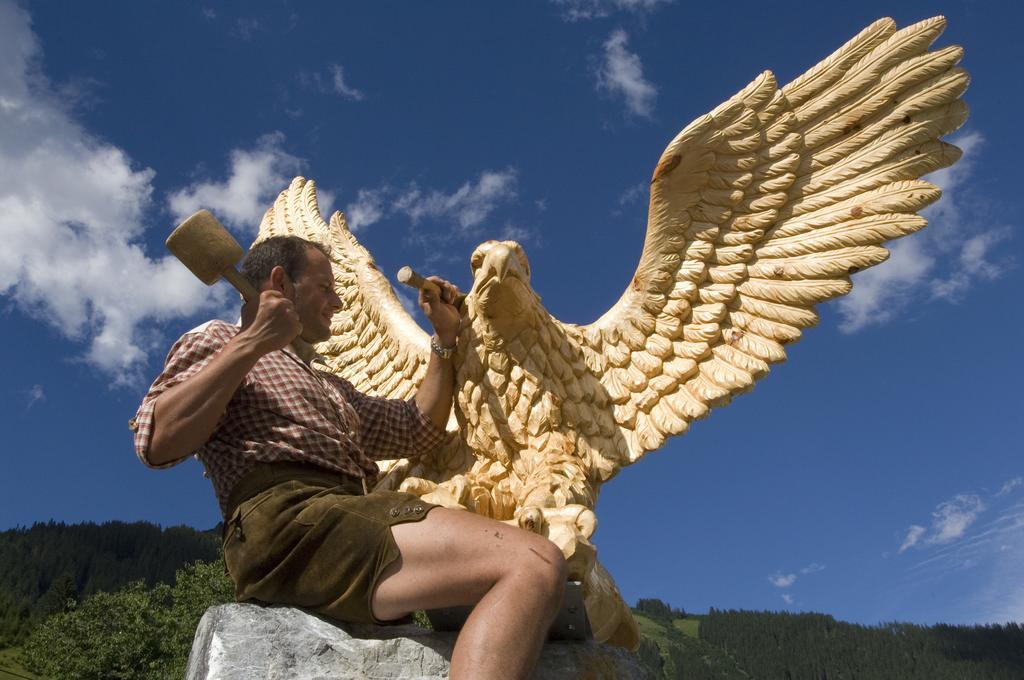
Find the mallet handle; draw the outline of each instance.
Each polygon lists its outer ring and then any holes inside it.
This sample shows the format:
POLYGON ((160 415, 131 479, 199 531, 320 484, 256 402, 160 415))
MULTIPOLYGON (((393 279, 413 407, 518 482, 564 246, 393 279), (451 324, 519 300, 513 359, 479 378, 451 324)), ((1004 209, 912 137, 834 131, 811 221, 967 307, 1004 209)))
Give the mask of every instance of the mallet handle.
MULTIPOLYGON (((229 267, 222 272, 222 277, 232 284, 247 302, 251 302, 258 304, 260 296, 259 291, 234 267, 229 267)), ((290 344, 292 348, 303 360, 307 360, 314 355, 314 351, 311 345, 300 337, 296 337, 290 344)))
POLYGON ((241 275, 234 267, 230 267, 222 272, 223 278, 230 282, 242 296, 247 301, 256 301, 259 297, 259 293, 244 276, 241 275))
MULTIPOLYGON (((429 289, 433 289, 439 293, 440 289, 436 284, 417 273, 409 266, 403 266, 398 272, 396 277, 399 282, 411 287, 422 290, 429 289)), ((464 293, 460 293, 453 302, 453 306, 461 307, 466 296, 464 293)))

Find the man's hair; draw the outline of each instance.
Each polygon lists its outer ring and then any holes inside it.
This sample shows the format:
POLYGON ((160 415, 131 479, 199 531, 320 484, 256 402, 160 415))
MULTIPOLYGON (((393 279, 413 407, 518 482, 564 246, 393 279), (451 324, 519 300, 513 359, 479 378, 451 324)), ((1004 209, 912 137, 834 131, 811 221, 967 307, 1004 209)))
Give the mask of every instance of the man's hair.
POLYGON ((310 249, 315 249, 329 257, 329 251, 321 244, 303 239, 296 236, 274 236, 253 245, 246 256, 241 268, 241 274, 254 286, 258 288, 269 276, 274 267, 281 266, 293 282, 302 274, 307 261, 306 253, 310 249))

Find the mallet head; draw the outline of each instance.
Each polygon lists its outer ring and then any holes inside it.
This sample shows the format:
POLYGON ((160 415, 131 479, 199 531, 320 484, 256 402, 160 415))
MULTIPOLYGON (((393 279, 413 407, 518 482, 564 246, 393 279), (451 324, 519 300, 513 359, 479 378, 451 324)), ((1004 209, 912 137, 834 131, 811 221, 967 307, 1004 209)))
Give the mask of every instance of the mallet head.
POLYGON ((208 211, 204 209, 195 213, 180 224, 166 240, 166 247, 202 281, 208 285, 212 285, 224 275, 225 270, 234 268, 244 255, 244 250, 222 224, 208 211))

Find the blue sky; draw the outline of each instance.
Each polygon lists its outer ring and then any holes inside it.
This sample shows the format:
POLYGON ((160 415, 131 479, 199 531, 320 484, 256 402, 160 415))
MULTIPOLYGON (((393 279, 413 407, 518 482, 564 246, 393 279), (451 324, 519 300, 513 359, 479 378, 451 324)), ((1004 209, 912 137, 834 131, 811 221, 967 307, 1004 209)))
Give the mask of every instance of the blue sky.
POLYGON ((1024 339, 1019 297, 1021 285, 1019 83, 1021 10, 1011 2, 709 3, 627 0, 514 3, 375 3, 360 7, 323 3, 16 3, 0 0, 0 390, 1 400, 0 529, 43 521, 146 520, 207 528, 219 520, 211 489, 195 461, 158 473, 136 462, 126 424, 174 338, 208 317, 230 313, 227 287, 203 288, 162 247, 180 215, 208 206, 247 244, 265 208, 296 173, 317 180, 324 209, 345 209, 358 237, 388 273, 406 263, 468 287, 470 252, 487 238, 516 238, 530 255, 534 286, 556 318, 588 324, 615 302, 637 265, 646 221, 645 183, 664 146, 683 126, 723 101, 768 67, 787 83, 879 16, 892 15, 901 26, 942 12, 950 23, 939 44, 963 44, 973 82, 966 96, 973 114, 952 140, 966 150, 962 163, 933 177, 946 196, 928 210, 929 228, 895 245, 891 261, 854 277, 854 293, 821 308, 822 320, 756 388, 605 485, 598 507, 598 553, 629 601, 653 595, 695 612, 715 608, 815 610, 853 621, 982 622, 1024 620, 1024 414, 1018 353, 1024 339))

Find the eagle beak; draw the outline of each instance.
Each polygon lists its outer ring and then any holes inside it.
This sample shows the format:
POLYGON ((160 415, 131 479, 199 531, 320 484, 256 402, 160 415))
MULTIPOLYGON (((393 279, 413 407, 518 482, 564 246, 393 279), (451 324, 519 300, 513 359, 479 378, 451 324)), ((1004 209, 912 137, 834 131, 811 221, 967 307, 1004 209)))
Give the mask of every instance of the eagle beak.
POLYGON ((518 267, 518 261, 513 252, 509 247, 503 244, 495 244, 486 255, 480 271, 483 281, 493 277, 501 284, 509 274, 510 268, 514 266, 518 267))

